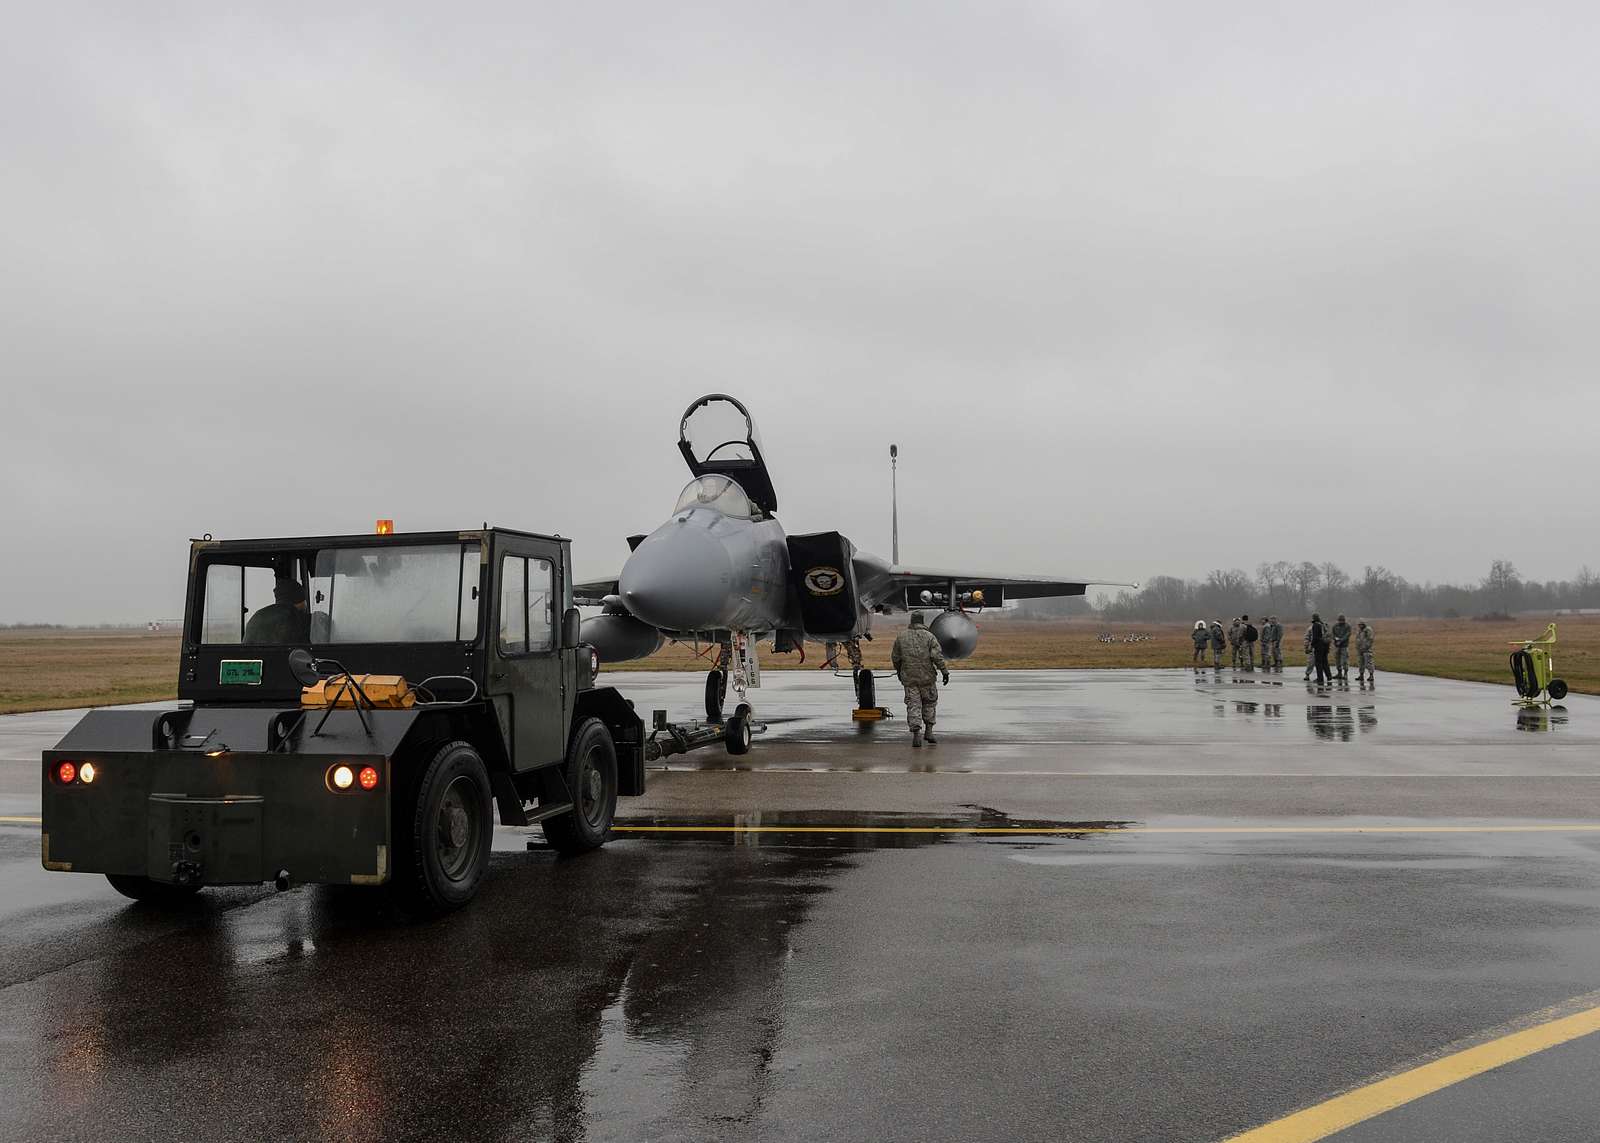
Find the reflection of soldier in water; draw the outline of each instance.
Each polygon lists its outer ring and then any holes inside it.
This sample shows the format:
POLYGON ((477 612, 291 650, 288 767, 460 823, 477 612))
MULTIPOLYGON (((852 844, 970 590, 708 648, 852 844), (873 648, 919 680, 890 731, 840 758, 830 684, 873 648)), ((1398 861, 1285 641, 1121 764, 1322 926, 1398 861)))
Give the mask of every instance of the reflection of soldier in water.
POLYGON ((1351 741, 1355 734, 1355 720, 1349 707, 1342 706, 1336 707, 1325 704, 1307 705, 1307 722, 1316 738, 1328 741, 1351 741))

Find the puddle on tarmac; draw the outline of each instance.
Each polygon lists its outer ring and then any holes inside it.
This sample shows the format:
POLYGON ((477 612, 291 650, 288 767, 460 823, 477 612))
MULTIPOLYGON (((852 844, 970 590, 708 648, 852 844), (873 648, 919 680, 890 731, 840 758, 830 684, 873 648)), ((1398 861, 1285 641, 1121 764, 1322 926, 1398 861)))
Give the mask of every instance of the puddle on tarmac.
POLYGON ((894 812, 846 811, 791 811, 755 812, 721 816, 661 815, 619 818, 615 827, 618 837, 656 841, 689 841, 751 847, 808 847, 838 849, 914 848, 958 840, 1027 840, 1093 837, 1104 831, 1125 829, 1134 822, 1109 820, 1079 821, 1015 817, 990 807, 971 805, 963 813, 940 815, 894 812))
POLYGON ((1538 733, 1550 732, 1566 725, 1568 721, 1567 708, 1561 706, 1522 708, 1517 711, 1515 727, 1518 731, 1538 733))

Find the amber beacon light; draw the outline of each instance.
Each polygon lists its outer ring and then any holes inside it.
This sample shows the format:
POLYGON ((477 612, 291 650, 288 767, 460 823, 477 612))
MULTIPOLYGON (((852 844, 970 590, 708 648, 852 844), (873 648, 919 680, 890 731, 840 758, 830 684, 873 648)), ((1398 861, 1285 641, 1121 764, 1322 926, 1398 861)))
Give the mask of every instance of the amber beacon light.
POLYGON ((392 519, 377 519, 375 526, 375 533, 378 535, 390 535, 394 533, 394 523, 392 519))

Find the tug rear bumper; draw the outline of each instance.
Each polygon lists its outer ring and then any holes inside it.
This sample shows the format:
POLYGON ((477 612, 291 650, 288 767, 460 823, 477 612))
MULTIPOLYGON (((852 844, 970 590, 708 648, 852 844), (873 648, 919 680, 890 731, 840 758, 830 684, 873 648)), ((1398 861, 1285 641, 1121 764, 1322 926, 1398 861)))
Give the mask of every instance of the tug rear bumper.
MULTIPOLYGON (((236 723, 225 729, 211 727, 210 751, 200 748, 128 749, 130 731, 149 739, 152 716, 148 711, 96 711, 42 758, 42 863, 50 870, 143 876, 159 882, 201 885, 252 884, 275 880, 284 871, 295 882, 380 884, 389 878, 391 770, 389 754, 411 722, 410 712, 369 712, 403 719, 369 738, 357 725, 352 735, 344 721, 357 722, 353 712, 335 712, 341 723, 306 750, 296 734, 280 751, 223 748, 230 738, 257 746, 231 716, 242 712, 204 712, 208 720, 236 723), (340 789, 335 774, 346 767, 353 780, 340 789), (354 779, 370 767, 371 789, 354 779), (70 762, 73 779, 62 780, 70 762)), ((265 724, 267 715, 252 710, 250 721, 265 724)))

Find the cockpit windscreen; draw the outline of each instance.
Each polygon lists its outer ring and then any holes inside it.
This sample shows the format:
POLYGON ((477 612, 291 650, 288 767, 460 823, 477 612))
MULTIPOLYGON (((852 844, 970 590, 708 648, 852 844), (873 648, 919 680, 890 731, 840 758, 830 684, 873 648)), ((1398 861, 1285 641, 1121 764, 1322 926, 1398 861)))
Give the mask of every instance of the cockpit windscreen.
POLYGON ((731 518, 744 519, 755 519, 759 514, 739 484, 730 478, 722 475, 706 475, 691 481, 682 492, 674 509, 675 513, 697 508, 709 508, 731 518))

